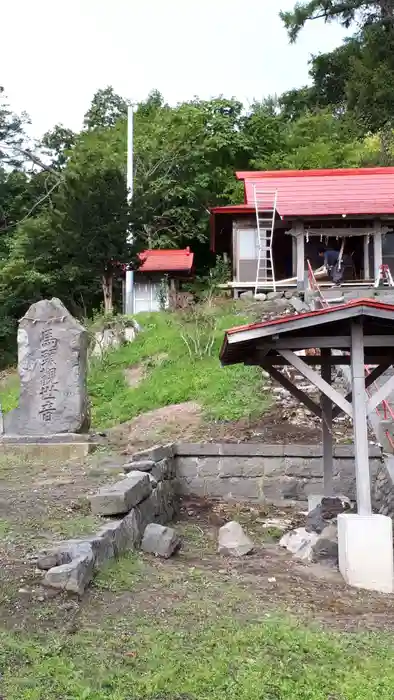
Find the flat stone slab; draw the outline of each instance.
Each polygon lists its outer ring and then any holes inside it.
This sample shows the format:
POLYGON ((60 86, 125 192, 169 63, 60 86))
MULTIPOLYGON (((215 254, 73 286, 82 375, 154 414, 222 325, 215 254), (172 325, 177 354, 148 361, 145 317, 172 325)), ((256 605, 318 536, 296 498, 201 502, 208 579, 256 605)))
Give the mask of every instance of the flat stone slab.
POLYGON ((6 434, 0 437, 0 445, 5 444, 48 444, 89 443, 96 444, 98 441, 96 436, 87 434, 82 435, 78 433, 59 433, 51 435, 40 435, 6 434))
POLYGON ((92 513, 97 515, 108 516, 128 513, 133 508, 150 495, 152 488, 148 474, 144 472, 131 472, 126 478, 111 485, 102 487, 98 492, 90 497, 90 501, 92 513))
POLYGON ((150 472, 156 463, 152 460, 140 460, 142 461, 129 462, 123 466, 124 472, 128 474, 133 471, 150 472))
POLYGON ((168 527, 155 523, 149 523, 145 529, 141 545, 142 551, 167 559, 173 555, 181 546, 181 542, 180 538, 173 528, 168 527))
POLYGON ((44 459, 50 461, 66 461, 84 458, 97 449, 97 444, 90 442, 75 442, 71 441, 61 442, 9 442, 0 440, 0 454, 17 456, 22 455, 31 459, 44 459))

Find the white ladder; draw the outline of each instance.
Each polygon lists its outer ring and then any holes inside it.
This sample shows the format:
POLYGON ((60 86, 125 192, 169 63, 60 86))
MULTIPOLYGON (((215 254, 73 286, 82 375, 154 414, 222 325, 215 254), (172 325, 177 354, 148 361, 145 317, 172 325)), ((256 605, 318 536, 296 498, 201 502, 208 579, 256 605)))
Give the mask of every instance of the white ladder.
POLYGON ((259 288, 266 286, 267 281, 272 283, 272 289, 276 292, 276 286, 273 255, 273 242, 278 192, 271 190, 272 191, 263 190, 254 185, 254 200, 257 226, 258 248, 258 257, 255 288, 255 296, 258 292, 259 288))

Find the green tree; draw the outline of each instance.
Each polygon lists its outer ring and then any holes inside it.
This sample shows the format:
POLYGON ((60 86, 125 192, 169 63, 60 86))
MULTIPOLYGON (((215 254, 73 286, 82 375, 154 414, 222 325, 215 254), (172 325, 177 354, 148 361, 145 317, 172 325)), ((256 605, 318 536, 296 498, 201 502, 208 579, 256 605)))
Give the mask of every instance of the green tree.
POLYGON ((292 41, 296 39, 301 29, 307 22, 319 18, 324 18, 327 22, 337 20, 347 28, 354 24, 358 32, 352 37, 347 38, 343 44, 333 51, 312 58, 310 73, 313 83, 311 87, 293 91, 283 97, 284 108, 300 115, 303 101, 306 110, 330 107, 338 116, 348 111, 360 135, 372 131, 392 129, 393 123, 394 97, 394 0, 322 0, 312 0, 308 2, 298 3, 292 12, 282 12, 281 16, 292 41))
POLYGON ((0 167, 5 164, 17 167, 21 164, 20 154, 17 149, 21 146, 24 135, 23 129, 24 123, 28 120, 25 114, 20 117, 13 113, 5 97, 4 88, 0 86, 0 167))
POLYGON ((145 242, 147 247, 177 247, 205 245, 208 239, 209 207, 217 203, 225 203, 236 199, 236 186, 234 170, 246 167, 249 161, 249 143, 243 132, 242 104, 234 100, 219 99, 209 101, 195 100, 171 108, 156 99, 154 105, 148 97, 148 102, 138 106, 135 115, 135 181, 131 215, 133 229, 145 242))
POLYGON ((82 275, 93 281, 101 282, 105 312, 110 313, 113 309, 113 281, 119 262, 127 261, 131 254, 127 240, 129 220, 124 163, 115 150, 116 138, 110 131, 96 130, 81 136, 74 148, 64 173, 64 179, 56 196, 53 220, 57 235, 56 243, 62 263, 63 272, 71 283, 82 275))
POLYGON ((323 19, 327 22, 334 21, 339 21, 345 28, 349 28, 353 23, 357 23, 361 28, 374 24, 390 25, 394 20, 394 0, 309 0, 302 2, 297 2, 293 11, 281 11, 280 16, 284 23, 291 41, 295 41, 300 31, 306 23, 318 19, 323 19))
POLYGON ((77 136, 73 131, 61 125, 56 125, 54 128, 44 134, 42 138, 41 145, 46 156, 50 158, 52 167, 60 170, 65 166, 71 153, 71 151, 76 142, 77 136))
POLYGON ((128 102, 114 91, 113 87, 107 86, 106 88, 98 90, 93 97, 90 108, 86 113, 84 119, 84 125, 87 130, 108 128, 115 126, 118 121, 126 116, 127 110, 128 102))

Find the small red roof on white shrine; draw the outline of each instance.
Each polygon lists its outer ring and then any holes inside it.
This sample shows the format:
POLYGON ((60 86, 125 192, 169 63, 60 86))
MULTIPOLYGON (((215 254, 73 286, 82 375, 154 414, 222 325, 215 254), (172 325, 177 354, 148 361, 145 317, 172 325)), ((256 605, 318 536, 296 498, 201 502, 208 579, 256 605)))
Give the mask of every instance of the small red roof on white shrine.
POLYGON ((367 215, 394 214, 394 167, 379 167, 375 168, 285 171, 236 172, 237 179, 244 181, 244 204, 211 208, 212 214, 225 213, 254 213, 254 187, 260 192, 277 192, 277 212, 282 219, 296 216, 367 215))
POLYGON ((189 247, 183 250, 179 249, 153 249, 144 251, 139 257, 142 262, 139 268, 139 272, 190 272, 193 266, 194 255, 189 247))

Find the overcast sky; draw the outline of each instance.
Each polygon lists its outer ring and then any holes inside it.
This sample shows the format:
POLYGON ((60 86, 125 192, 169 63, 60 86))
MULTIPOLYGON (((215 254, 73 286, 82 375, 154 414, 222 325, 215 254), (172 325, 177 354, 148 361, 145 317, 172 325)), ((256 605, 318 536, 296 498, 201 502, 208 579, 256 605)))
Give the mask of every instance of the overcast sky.
POLYGON ((308 59, 311 54, 330 50, 340 43, 344 34, 339 26, 315 23, 303 31, 296 45, 290 45, 278 15, 279 9, 291 9, 295 0, 144 0, 0 0, 2 33, 0 47, 1 55, 0 80, 15 111, 27 110, 32 120, 32 135, 38 136, 58 122, 78 130, 95 91, 110 84, 122 95, 136 101, 143 99, 154 88, 160 90, 168 102, 173 103, 197 96, 207 98, 221 94, 227 97, 235 96, 245 103, 304 84, 308 78, 308 59))

